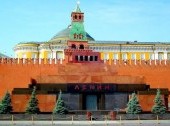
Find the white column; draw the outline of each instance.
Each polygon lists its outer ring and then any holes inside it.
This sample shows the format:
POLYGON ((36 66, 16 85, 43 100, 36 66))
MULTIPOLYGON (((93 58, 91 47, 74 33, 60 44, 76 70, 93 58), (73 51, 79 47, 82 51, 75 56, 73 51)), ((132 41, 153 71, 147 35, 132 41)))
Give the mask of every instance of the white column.
POLYGON ((53 57, 51 58, 55 59, 57 58, 56 55, 56 51, 53 51, 53 55, 52 53, 53 57))
POLYGON ((116 59, 114 59, 114 63, 116 66, 116 59))
POLYGON ((90 61, 90 56, 88 56, 88 61, 90 61))
POLYGON ((145 60, 145 53, 141 53, 141 60, 145 60))
POLYGON ((78 61, 80 61, 80 55, 78 55, 78 61))
POLYGON ((123 53, 122 56, 123 56, 122 59, 126 61, 127 59, 127 53, 123 53))
POLYGON ((36 64, 36 58, 34 58, 34 64, 36 64))
POLYGON ((113 58, 114 60, 118 60, 118 55, 119 54, 115 53, 113 58))
POLYGON ((60 59, 60 64, 62 64, 62 59, 60 59))
POLYGON ((152 59, 153 61, 155 56, 154 53, 149 54, 151 55, 150 57, 151 61, 152 59))
POLYGON ((164 52, 164 58, 163 56, 164 60, 167 60, 167 52, 164 52))
POLYGON ((108 53, 104 53, 104 60, 108 60, 108 53))
POLYGON ((39 64, 41 64, 41 58, 39 58, 39 64))
POLYGON ((83 56, 83 61, 85 61, 85 56, 83 56))
POLYGON ((36 53, 34 58, 37 59, 37 55, 36 53))
POLYGON ((57 64, 57 58, 55 58, 55 64, 57 64))
POLYGON ((158 52, 155 52, 154 55, 154 59, 157 60, 158 60, 158 52))
POLYGON ((52 64, 52 58, 48 59, 50 60, 50 64, 52 64))
MULTIPOLYGON (((20 58, 18 56, 18 65, 20 62, 20 58)), ((2 57, 2 61, 3 63, 3 59, 2 57)))
POLYGON ((95 56, 93 56, 93 61, 95 61, 95 56))

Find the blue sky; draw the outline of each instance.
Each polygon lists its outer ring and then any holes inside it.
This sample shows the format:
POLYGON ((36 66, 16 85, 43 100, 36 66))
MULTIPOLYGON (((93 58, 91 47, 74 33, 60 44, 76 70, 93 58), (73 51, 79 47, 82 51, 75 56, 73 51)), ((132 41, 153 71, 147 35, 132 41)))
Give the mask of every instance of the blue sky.
MULTIPOLYGON (((85 14, 85 28, 88 33, 97 40, 108 40, 133 41, 135 40, 145 42, 170 42, 170 0, 80 0, 80 5, 81 9, 85 14)), ((4 53, 10 56, 14 54, 13 48, 16 44, 20 42, 35 41, 47 41, 53 37, 56 33, 65 28, 70 24, 70 15, 71 11, 75 8, 76 4, 76 0, 0 0, 0 52, 4 53)))

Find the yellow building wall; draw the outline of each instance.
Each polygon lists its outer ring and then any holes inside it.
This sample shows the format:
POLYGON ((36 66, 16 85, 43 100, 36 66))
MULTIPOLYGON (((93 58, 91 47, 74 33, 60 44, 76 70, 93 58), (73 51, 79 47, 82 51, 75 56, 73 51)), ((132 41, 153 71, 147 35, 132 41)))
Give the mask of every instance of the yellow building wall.
POLYGON ((40 51, 41 58, 47 58, 47 51, 42 51, 41 53, 40 51))
POLYGON ((150 55, 149 57, 150 53, 148 52, 146 53, 145 54, 145 59, 148 60, 150 59, 150 55))
MULTIPOLYGON (((50 55, 50 59, 51 57, 55 58, 55 57, 54 53, 53 55, 51 51, 41 51, 40 55, 41 55, 42 58, 47 59, 49 58, 49 53, 50 55)), ((56 56, 62 55, 63 55, 63 51, 56 51, 56 56)), ((61 59, 61 56, 60 57, 61 59)), ((64 56, 62 56, 62 57, 63 57, 64 56)))
POLYGON ((18 52, 17 54, 16 52, 17 58, 22 58, 22 56, 23 56, 21 52, 18 52))
POLYGON ((136 60, 140 60, 141 56, 141 52, 135 52, 136 56, 136 60))
POLYGON ((41 51, 40 54, 39 54, 42 59, 44 59, 44 63, 46 64, 47 63, 48 55, 49 52, 47 51, 41 51))
MULTIPOLYGON (((128 54, 127 55, 127 59, 130 60, 132 59, 132 54, 136 54, 136 60, 140 60, 141 59, 141 55, 144 54, 145 54, 145 60, 149 60, 150 58, 150 54, 154 54, 149 52, 100 52, 101 60, 104 60, 104 55, 107 54, 108 54, 109 58, 110 61, 114 59, 114 54, 118 54, 118 59, 121 60, 123 59, 122 56, 124 53, 128 54)), ((43 51, 39 53, 37 52, 18 52, 17 54, 17 58, 23 58, 24 55, 26 55, 26 58, 32 58, 33 55, 36 55, 36 58, 39 58, 41 54, 41 58, 48 59, 48 55, 52 53, 48 51, 43 51)), ((55 53, 57 54, 62 54, 62 51, 58 51, 58 52, 55 53)))
POLYGON ((50 57, 48 57, 50 53, 51 56, 51 51, 42 51, 40 52, 41 58, 48 59, 50 57))
POLYGON ((113 60, 114 56, 114 54, 118 54, 118 59, 120 60, 124 59, 122 57, 123 54, 127 54, 127 59, 130 60, 132 59, 132 54, 136 54, 136 60, 140 60, 141 59, 141 55, 144 54, 145 54, 145 60, 149 60, 150 58, 150 54, 153 54, 149 52, 100 52, 101 58, 103 61, 104 59, 104 55, 107 54, 109 55, 109 60, 113 60))
POLYGON ((101 60, 105 59, 104 58, 104 53, 102 52, 100 53, 101 57, 101 60))
POLYGON ((35 55, 36 58, 40 58, 39 57, 38 53, 39 54, 38 52, 18 52, 17 54, 16 52, 17 58, 34 58, 31 56, 35 55))

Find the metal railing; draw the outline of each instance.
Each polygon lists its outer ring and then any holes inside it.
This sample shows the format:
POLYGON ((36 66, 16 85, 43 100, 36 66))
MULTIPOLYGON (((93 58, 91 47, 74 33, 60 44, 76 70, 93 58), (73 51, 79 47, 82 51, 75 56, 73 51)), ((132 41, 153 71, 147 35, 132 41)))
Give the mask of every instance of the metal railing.
POLYGON ((141 114, 137 115, 125 114, 115 114, 114 120, 109 114, 107 115, 93 115, 93 113, 90 117, 90 119, 86 116, 88 115, 61 115, 43 114, 37 114, 33 115, 25 114, 12 114, 14 115, 6 114, 0 114, 0 120, 7 121, 46 121, 44 120, 53 121, 84 121, 88 120, 103 121, 108 120, 106 121, 117 120, 149 120, 170 120, 170 114, 159 115, 151 114, 141 114))

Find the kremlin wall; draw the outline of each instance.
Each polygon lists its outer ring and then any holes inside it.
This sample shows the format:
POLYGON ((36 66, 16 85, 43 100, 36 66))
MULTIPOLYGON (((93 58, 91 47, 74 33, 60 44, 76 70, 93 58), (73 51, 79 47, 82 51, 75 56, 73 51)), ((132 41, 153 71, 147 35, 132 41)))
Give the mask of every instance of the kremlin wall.
MULTIPOLYGON (((51 84, 58 83, 62 84, 69 83, 77 83, 81 84, 86 83, 91 83, 95 84, 102 83, 130 84, 148 84, 152 88, 159 88, 163 89, 168 88, 170 91, 170 86, 169 84, 170 80, 169 76, 170 70, 170 61, 161 61, 163 62, 157 61, 125 61, 127 62, 121 61, 114 61, 110 63, 107 61, 103 61, 103 63, 94 63, 90 64, 82 63, 69 63, 62 61, 49 60, 45 64, 43 59, 40 64, 39 60, 26 60, 20 59, 18 64, 18 59, 0 59, 0 77, 1 83, 0 96, 3 96, 7 90, 11 92, 16 88, 28 88, 28 84, 32 84, 32 79, 36 80, 36 83, 47 83, 51 84)), ((46 112, 52 111, 56 100, 56 95, 38 94, 39 104, 41 111, 46 112)), ((14 111, 19 112, 23 112, 29 99, 29 94, 22 95, 18 94, 12 94, 12 102, 14 107, 14 111)), ((139 93, 139 100, 142 106, 143 110, 150 111, 151 107, 153 103, 154 94, 150 95, 144 95, 139 93)))
POLYGON ((133 92, 137 93, 143 111, 151 111, 154 102, 153 101, 156 93, 156 89, 160 88, 165 104, 168 110, 170 107, 170 100, 169 96, 170 86, 170 43, 137 42, 115 41, 96 41, 86 32, 83 24, 84 20, 84 14, 80 9, 79 4, 77 4, 76 9, 71 12, 71 25, 57 34, 50 40, 47 42, 32 42, 18 43, 14 48, 15 58, 0 58, 0 99, 2 98, 6 91, 10 91, 12 100, 13 112, 25 112, 26 107, 32 91, 33 86, 37 86, 37 97, 39 101, 40 112, 52 112, 53 109, 56 102, 59 91, 62 90, 63 94, 63 99, 70 108, 70 110, 96 110, 94 111, 103 110, 112 110, 115 108, 125 109, 130 96, 133 92))

